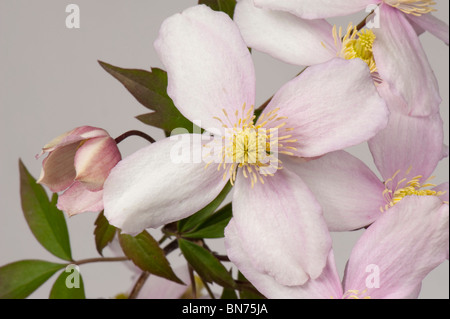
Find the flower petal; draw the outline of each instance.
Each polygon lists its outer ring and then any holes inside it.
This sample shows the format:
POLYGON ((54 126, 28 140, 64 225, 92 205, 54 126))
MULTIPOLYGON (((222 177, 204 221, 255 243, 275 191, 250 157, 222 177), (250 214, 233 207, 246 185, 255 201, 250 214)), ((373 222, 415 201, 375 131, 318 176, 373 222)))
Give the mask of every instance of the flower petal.
POLYGON ((383 81, 387 81, 405 100, 408 108, 407 114, 417 116, 428 116, 437 112, 441 101, 439 93, 438 83, 415 31, 402 12, 387 5, 382 5, 380 9, 380 21, 381 27, 373 29, 376 39, 373 46, 373 51, 378 71, 383 81))
POLYGON ((110 170, 120 161, 121 155, 117 147, 115 140, 108 136, 106 137, 98 137, 90 139, 83 143, 76 153, 74 161, 75 169, 77 173, 75 179, 76 180, 83 183, 84 186, 91 191, 97 191, 101 189, 105 180, 109 174, 110 170))
MULTIPOLYGON (((255 287, 260 292, 266 297, 270 299, 326 299, 332 297, 340 298, 342 294, 342 286, 335 266, 333 251, 330 251, 326 266, 319 278, 315 280, 310 280, 302 286, 293 286, 283 285, 279 283, 271 276, 266 273, 259 272, 253 265, 252 258, 248 255, 242 247, 241 238, 234 219, 232 219, 225 230, 225 244, 228 256, 232 262, 236 265, 239 270, 255 287)), ((278 266, 282 267, 281 262, 278 266)))
POLYGON ((81 126, 83 127, 78 127, 59 136, 54 139, 48 143, 43 147, 43 152, 49 152, 54 150, 55 148, 60 147, 80 141, 90 138, 105 136, 110 136, 105 130, 99 128, 88 126, 81 126))
POLYGON ((328 61, 336 56, 334 40, 332 34, 332 26, 325 20, 304 20, 286 12, 261 9, 255 7, 252 0, 240 0, 235 7, 234 20, 238 25, 242 35, 248 46, 259 51, 266 53, 282 61, 296 65, 302 65, 307 66, 322 63, 328 61))
POLYGON ((87 189, 79 182, 75 182, 72 186, 67 189, 58 199, 57 208, 65 212, 70 216, 85 212, 99 212, 103 210, 103 191, 92 192, 87 189))
POLYGON ((442 200, 442 201, 448 203, 449 201, 449 182, 445 182, 445 183, 440 184, 433 188, 433 190, 439 192, 443 192, 444 194, 438 197, 442 200))
MULTIPOLYGON (((181 113, 192 121, 201 121, 201 127, 206 129, 213 128, 221 128, 221 123, 213 117, 220 117, 226 121, 222 108, 231 116, 245 104, 249 107, 254 105, 255 95, 255 78, 253 62, 250 54, 234 22, 224 12, 216 12, 203 5, 190 8, 165 20, 160 30, 159 36, 154 45, 156 50, 168 73, 168 93, 181 113)), ((231 126, 235 123, 226 123, 231 126)))
POLYGON ((55 149, 43 160, 41 174, 37 182, 46 185, 53 192, 57 192, 62 191, 69 187, 73 182, 76 174, 74 166, 74 157, 79 145, 77 141, 76 143, 69 144, 55 149))
POLYGON ((220 193, 227 181, 222 178, 223 173, 211 166, 206 169, 201 157, 201 134, 181 134, 154 143, 138 151, 119 162, 111 171, 104 185, 104 194, 105 216, 111 224, 122 229, 123 233, 136 234, 149 227, 155 228, 160 226, 186 217, 196 212, 208 204, 220 193), (192 147, 193 143, 200 147, 192 147))
POLYGON ((432 15, 431 13, 430 13, 419 16, 407 15, 407 18, 424 30, 428 31, 448 45, 449 45, 449 27, 446 23, 432 15))
MULTIPOLYGON (((308 157, 319 156, 332 151, 338 150, 364 142, 372 137, 387 124, 388 112, 384 102, 380 97, 375 87, 366 63, 359 59, 347 60, 336 58, 329 62, 309 67, 299 76, 285 84, 274 96, 270 103, 266 108, 260 118, 279 107, 277 114, 281 117, 288 117, 282 121, 286 123, 284 127, 278 130, 278 136, 290 135, 297 141, 289 145, 298 149, 292 153, 297 156, 308 157), (294 130, 288 132, 286 128, 294 130)), ((268 122, 267 127, 279 125, 281 122, 268 122)))
POLYGON ((260 7, 277 10, 287 11, 300 17, 306 19, 317 19, 348 15, 366 9, 368 5, 379 3, 381 0, 254 0, 255 4, 260 7))
POLYGON ((322 207, 324 216, 330 231, 348 231, 358 229, 369 225, 381 215, 380 208, 386 206, 382 194, 385 188, 383 183, 379 179, 362 161, 355 157, 344 151, 337 151, 325 155, 319 158, 307 161, 303 159, 290 156, 286 156, 282 158, 283 166, 299 175, 312 191, 322 207))
POLYGON ((428 117, 414 117, 406 115, 397 110, 404 110, 404 103, 402 106, 402 99, 395 95, 387 87, 380 87, 379 91, 388 104, 391 113, 387 127, 381 131, 373 138, 369 142, 369 147, 376 165, 384 180, 391 178, 396 171, 400 170, 399 179, 407 171, 411 168, 409 176, 413 177, 419 175, 426 179, 432 174, 441 158, 442 160, 444 138, 443 134, 443 122, 438 112, 428 117))
POLYGON ((327 257, 331 248, 331 239, 319 205, 310 191, 298 176, 286 170, 280 170, 272 176, 266 176, 264 184, 258 182, 251 188, 249 178, 245 178, 241 169, 236 179, 233 197, 233 215, 240 238, 242 248, 251 260, 255 269, 274 278, 278 283, 289 286, 302 285, 310 278, 315 279, 319 277, 326 264, 327 257))
POLYGON ((446 260, 449 243, 449 206, 442 203, 440 199, 433 196, 407 196, 389 210, 371 226, 364 233, 354 247, 347 266, 344 290, 357 290, 362 291, 367 290, 366 295, 376 299, 382 298, 391 299, 409 298, 417 292, 417 287, 429 272, 446 260))

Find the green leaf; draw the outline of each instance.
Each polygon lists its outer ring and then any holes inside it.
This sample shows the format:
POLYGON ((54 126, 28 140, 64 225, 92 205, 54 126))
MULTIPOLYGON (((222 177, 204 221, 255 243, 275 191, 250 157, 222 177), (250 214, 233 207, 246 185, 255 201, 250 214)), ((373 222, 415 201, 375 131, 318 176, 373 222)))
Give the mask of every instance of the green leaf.
POLYGON ((58 264, 50 262, 38 260, 24 260, 8 264, 0 268, 0 299, 23 299, 27 297, 51 277, 56 272, 67 265, 62 264, 58 264))
MULTIPOLYGON (((190 133, 194 132, 194 125, 180 113, 167 93, 167 72, 157 68, 152 68, 150 72, 145 70, 120 68, 104 62, 98 61, 101 66, 110 74, 115 78, 145 107, 153 111, 152 113, 143 114, 136 117, 137 119, 146 124, 163 129, 167 134, 178 128, 184 128, 190 133)), ((195 127, 195 132, 202 131, 197 127, 195 127)))
MULTIPOLYGON (((224 287, 221 295, 220 299, 239 299, 235 289, 227 287, 224 287)), ((232 274, 230 269, 230 275, 232 274)))
POLYGON ((194 230, 201 224, 207 220, 216 210, 225 199, 228 194, 231 190, 232 186, 230 182, 228 182, 223 189, 219 194, 212 202, 202 209, 196 213, 184 219, 179 221, 178 225, 178 229, 181 234, 194 230))
POLYGON ((233 19, 234 12, 236 4, 236 0, 199 0, 197 4, 204 4, 208 6, 212 9, 216 11, 221 11, 226 13, 231 17, 229 18, 233 19))
POLYGON ((240 299, 265 299, 258 291, 244 276, 239 270, 238 272, 238 279, 241 283, 239 286, 239 293, 240 299))
POLYGON ((231 203, 225 206, 208 218, 191 232, 185 233, 182 236, 186 238, 220 238, 224 237, 224 230, 227 225, 232 217, 232 207, 231 203))
POLYGON ((35 179, 28 171, 20 159, 19 161, 21 205, 24 215, 29 227, 36 238, 44 248, 54 255, 64 260, 72 260, 70 242, 66 221, 63 213, 56 208, 57 198, 57 194, 53 194, 52 201, 50 202, 45 190, 41 185, 37 184, 35 179))
POLYGON ((135 265, 139 267, 142 270, 150 273, 170 280, 182 284, 184 284, 174 273, 166 257, 164 252, 159 246, 157 242, 148 232, 144 231, 135 237, 125 234, 119 234, 119 241, 123 251, 127 257, 131 259, 135 265))
POLYGON ((80 273, 76 267, 71 270, 69 269, 62 272, 53 285, 50 294, 49 299, 86 299, 85 292, 84 284, 80 273))
POLYGON ((179 246, 184 256, 191 266, 204 281, 209 282, 214 282, 224 287, 235 288, 235 283, 231 275, 215 256, 211 254, 208 250, 192 242, 180 238, 178 240, 179 246))
POLYGON ((108 221, 104 215, 103 210, 98 216, 95 222, 95 227, 94 231, 96 248, 99 254, 103 256, 102 252, 105 247, 114 239, 117 229, 115 226, 110 225, 108 221))

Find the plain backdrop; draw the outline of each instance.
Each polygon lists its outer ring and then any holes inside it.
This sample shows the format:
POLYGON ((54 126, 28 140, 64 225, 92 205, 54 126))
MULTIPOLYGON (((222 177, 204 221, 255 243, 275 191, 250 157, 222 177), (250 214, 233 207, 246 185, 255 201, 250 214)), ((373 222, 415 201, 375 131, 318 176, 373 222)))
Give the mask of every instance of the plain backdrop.
MULTIPOLYGON (((39 176, 41 161, 34 158, 43 145, 55 137, 78 126, 89 125, 105 128, 114 137, 134 128, 143 131, 158 139, 164 137, 162 132, 139 122, 133 117, 148 112, 121 85, 97 64, 98 59, 120 67, 148 69, 152 67, 162 67, 152 46, 160 25, 165 18, 196 4, 195 0, 162 0, 158 1, 138 0, 80 0, 72 2, 59 0, 28 1, 24 0, 0 0, 0 228, 0 265, 24 259, 59 261, 39 245, 28 228, 20 207, 18 161, 20 157, 35 177, 39 176), (66 5, 76 3, 80 9, 80 29, 66 29, 66 5)), ((81 268, 88 298, 110 298, 121 292, 128 292, 136 276, 124 263, 84 264, 81 268)), ((282 63, 268 56, 254 51, 253 55, 256 69, 257 83, 257 105, 261 104, 283 84, 299 72, 300 68, 282 63)), ((448 144, 449 72, 449 48, 430 34, 423 34, 421 40, 438 79, 443 100, 441 109, 445 124, 445 143, 448 144)), ((88 213, 67 219, 74 259, 97 257, 93 236, 94 222, 97 214, 88 213)), ((449 266, 446 262, 430 273, 424 282, 420 298, 449 298, 449 266)), ((333 233, 335 255, 341 276, 352 247, 362 232, 333 233)), ((146 145, 146 141, 133 136, 119 145, 124 157, 146 145)), ((363 144, 348 149, 375 170, 367 145, 363 144)), ((437 0, 435 15, 448 23, 449 0, 437 0)), ((448 180, 448 158, 440 163, 435 175, 437 184, 448 180)), ((47 298, 55 276, 29 297, 31 298, 47 298)), ((350 20, 357 24, 365 15, 361 13, 346 18, 332 19, 331 22, 345 27, 350 20)), ((214 240, 209 243, 216 250, 223 253, 222 240, 214 240)), ((173 264, 182 263, 175 253, 170 259, 173 264)), ((159 231, 151 231, 158 239, 159 231)), ((113 252, 105 250, 106 255, 111 256, 113 252)))

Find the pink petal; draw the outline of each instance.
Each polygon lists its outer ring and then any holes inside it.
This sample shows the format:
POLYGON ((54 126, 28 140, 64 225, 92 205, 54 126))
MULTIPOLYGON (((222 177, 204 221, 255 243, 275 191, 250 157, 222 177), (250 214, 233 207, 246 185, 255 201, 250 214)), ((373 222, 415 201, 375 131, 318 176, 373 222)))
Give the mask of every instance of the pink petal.
POLYGON ((191 215, 207 205, 220 193, 227 181, 222 178, 223 172, 217 170, 217 166, 210 165, 207 169, 201 157, 201 149, 191 147, 201 136, 197 134, 181 134, 154 143, 138 151, 119 162, 111 171, 104 185, 104 195, 105 215, 111 224, 122 229, 123 233, 136 234, 149 227, 155 228, 191 215))
POLYGON ((103 210, 103 191, 92 192, 87 189, 79 182, 75 182, 72 186, 65 191, 58 199, 57 208, 65 212, 70 216, 85 212, 99 212, 103 210))
POLYGON ((83 127, 78 127, 59 136, 54 139, 48 143, 43 147, 43 152, 49 152, 54 150, 55 148, 64 146, 90 138, 105 136, 110 136, 105 130, 99 128, 88 126, 81 126, 83 127))
POLYGON ((407 14, 407 18, 424 30, 428 31, 448 45, 449 45, 449 27, 446 23, 429 13, 430 14, 425 14, 420 16, 408 15, 407 14))
POLYGON ((79 145, 77 142, 56 148, 43 160, 43 167, 41 171, 41 174, 37 182, 46 185, 53 192, 57 192, 62 191, 69 187, 73 182, 76 174, 74 166, 74 157, 79 145))
POLYGON ((389 210, 371 226, 366 230, 353 249, 347 266, 344 290, 357 290, 362 291, 367 290, 366 295, 376 299, 382 298, 391 299, 409 298, 417 294, 417 287, 429 272, 446 260, 449 243, 449 207, 436 197, 432 196, 407 196, 389 210), (378 271, 379 283, 378 288, 374 279, 378 271))
POLYGON ((328 61, 336 56, 334 40, 332 34, 332 26, 325 20, 304 20, 286 12, 267 10, 256 8, 253 4, 253 0, 241 0, 236 6, 234 16, 234 20, 238 25, 242 35, 248 46, 259 51, 269 54, 276 58, 288 63, 307 66, 317 64, 328 61))
POLYGON ((82 182, 86 188, 92 191, 97 191, 101 189, 105 180, 109 174, 110 170, 120 161, 121 155, 117 147, 115 140, 108 136, 109 137, 98 137, 90 139, 83 143, 76 153, 74 163, 77 174, 75 178, 78 181, 82 182))
POLYGON ((312 191, 322 207, 327 224, 330 231, 348 231, 358 229, 369 225, 377 219, 381 214, 380 207, 384 207, 386 203, 382 195, 385 188, 383 183, 379 179, 362 161, 355 157, 344 151, 337 151, 325 155, 317 159, 306 161, 300 158, 288 157, 282 157, 283 166, 299 175, 312 191))
POLYGON ((410 167, 411 169, 409 176, 413 177, 419 175, 423 176, 424 180, 428 178, 434 171, 438 163, 442 159, 443 145, 443 122, 438 112, 428 117, 415 117, 409 116, 398 111, 404 109, 404 105, 401 98, 399 98, 386 87, 379 87, 380 93, 388 104, 391 113, 387 127, 369 141, 369 146, 376 165, 384 180, 391 178, 397 170, 401 171, 397 178, 401 178, 410 167))
POLYGON ((380 9, 380 18, 381 28, 373 28, 376 38, 373 48, 373 51, 378 71, 382 79, 387 82, 405 99, 409 115, 420 116, 428 116, 438 111, 441 100, 437 81, 415 31, 402 12, 387 5, 382 5, 380 9))
MULTIPOLYGON (((244 104, 249 108, 254 105, 255 93, 255 79, 254 68, 250 53, 239 32, 238 28, 226 14, 214 11, 203 5, 190 8, 165 20, 160 30, 159 36, 154 45, 156 50, 168 73, 168 93, 181 113, 192 121, 201 121, 201 127, 206 129, 213 128, 221 128, 222 124, 213 117, 219 117, 226 121, 223 110, 233 118, 236 110, 241 110, 244 104)), ((229 126, 235 124, 227 122, 229 126)))
POLYGON ((286 170, 280 170, 272 176, 266 176, 264 184, 258 181, 251 189, 249 178, 245 178, 241 170, 236 178, 233 200, 233 214, 236 227, 240 237, 242 249, 252 261, 253 267, 259 272, 273 277, 278 283, 289 286, 302 285, 311 278, 315 279, 319 277, 326 264, 327 257, 331 248, 331 240, 320 207, 307 187, 297 175, 286 170))
POLYGON ((296 139, 296 143, 289 143, 290 147, 295 147, 294 156, 313 157, 361 143, 369 139, 386 126, 388 118, 388 111, 384 102, 380 97, 375 87, 366 63, 359 59, 347 60, 336 58, 329 62, 309 67, 299 76, 285 84, 275 95, 260 117, 278 108, 281 109, 276 113, 281 117, 288 117, 282 121, 270 122, 266 125, 269 129, 285 121, 285 126, 278 130, 278 136, 292 135, 292 139, 296 139), (294 130, 288 132, 286 128, 294 130))
POLYGON ((376 4, 382 1, 380 0, 254 0, 256 6, 274 10, 287 11, 302 18, 309 19, 317 19, 348 15, 366 9, 367 6, 371 4, 376 4))
MULTIPOLYGON (((342 286, 335 266, 333 251, 330 251, 326 266, 319 278, 315 280, 310 280, 302 286, 283 285, 276 281, 271 275, 261 272, 254 266, 252 258, 246 252, 242 246, 241 238, 234 219, 232 219, 225 230, 225 244, 228 256, 232 262, 236 265, 239 270, 255 287, 260 292, 266 297, 270 299, 328 299, 332 297, 339 298, 342 294, 342 286)), ((281 272, 284 265, 280 262, 278 265, 281 272)))

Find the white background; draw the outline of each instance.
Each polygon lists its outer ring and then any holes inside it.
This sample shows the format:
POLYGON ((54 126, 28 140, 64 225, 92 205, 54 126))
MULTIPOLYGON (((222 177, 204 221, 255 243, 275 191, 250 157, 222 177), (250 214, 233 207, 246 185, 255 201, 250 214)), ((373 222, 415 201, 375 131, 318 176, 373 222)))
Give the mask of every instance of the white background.
MULTIPOLYGON (((148 69, 152 67, 162 67, 152 46, 162 20, 195 4, 196 0, 162 0, 158 1, 138 0, 129 1, 107 0, 81 0, 73 2, 54 0, 29 1, 21 0, 0 0, 0 244, 0 265, 24 259, 38 259, 58 261, 35 240, 26 223, 21 210, 19 192, 18 158, 22 160, 35 177, 39 176, 41 161, 34 158, 44 144, 62 133, 81 125, 89 125, 105 128, 114 137, 132 129, 142 130, 157 139, 163 138, 162 132, 139 122, 133 117, 148 112, 113 78, 97 64, 98 59, 120 67, 148 69), (78 3, 81 13, 81 29, 67 29, 65 25, 66 14, 65 9, 69 3, 78 3)), ((99 263, 80 266, 88 298, 109 298, 130 288, 133 274, 123 263, 99 263)), ((254 52, 257 80, 257 105, 261 104, 283 84, 299 72, 299 68, 282 63, 262 54, 254 52)), ((445 143, 448 144, 449 70, 448 62, 449 48, 428 33, 420 37, 439 82, 443 100, 441 108, 445 124, 445 143)), ((88 213, 67 219, 74 259, 97 257, 93 236, 95 214, 88 213)), ((449 264, 445 262, 428 276, 423 284, 420 298, 449 298, 449 264)), ((335 254, 341 275, 352 247, 361 232, 333 234, 335 254)), ((124 157, 148 143, 133 136, 119 145, 124 157)), ((349 149, 376 171, 366 144, 349 149)), ((436 184, 448 180, 448 158, 440 163, 436 173, 436 184)), ((448 22, 448 0, 438 0, 436 16, 448 22)), ((30 296, 32 298, 47 298, 55 276, 30 296)), ((210 245, 223 253, 221 240, 215 240, 210 245)), ((345 27, 350 20, 346 18, 330 20, 345 27)), ((354 23, 358 23, 365 15, 361 14, 352 16, 354 23)), ((175 254, 171 257, 174 264, 181 262, 175 254)), ((158 232, 152 231, 158 239, 158 232)))

